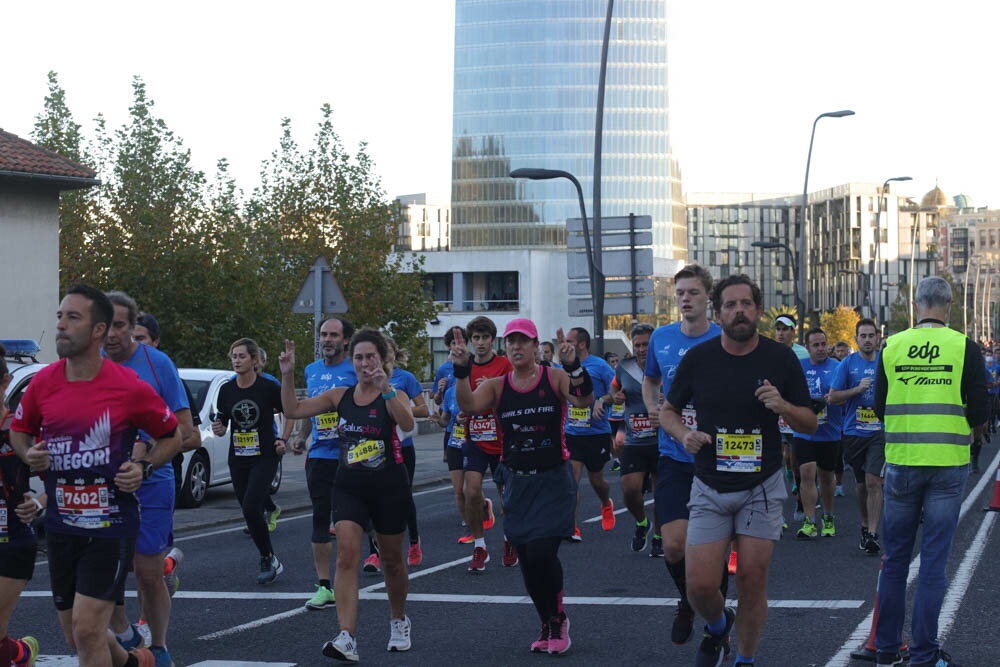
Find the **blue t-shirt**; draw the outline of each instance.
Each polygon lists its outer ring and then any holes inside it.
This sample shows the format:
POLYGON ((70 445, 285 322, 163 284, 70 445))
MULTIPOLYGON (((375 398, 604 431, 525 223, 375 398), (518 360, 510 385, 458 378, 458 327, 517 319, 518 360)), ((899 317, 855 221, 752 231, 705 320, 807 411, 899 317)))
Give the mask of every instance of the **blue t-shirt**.
POLYGON ((457 425, 457 418, 461 410, 457 403, 457 395, 456 386, 453 385, 446 390, 442 404, 442 411, 451 416, 445 431, 449 434, 448 442, 448 446, 458 449, 461 449, 465 440, 465 434, 464 425, 457 425), (456 426, 459 426, 459 432, 455 433, 456 426))
POLYGON ((437 392, 439 383, 442 378, 446 378, 446 390, 456 385, 456 381, 453 370, 453 364, 451 361, 447 361, 437 369, 434 380, 434 392, 437 392))
MULTIPOLYGON (((708 330, 695 338, 682 333, 680 322, 659 327, 651 334, 644 376, 662 380, 662 395, 668 394, 681 359, 690 349, 701 343, 715 338, 721 335, 721 328, 716 323, 710 323, 708 330)), ((689 463, 694 461, 694 457, 679 442, 675 440, 661 427, 658 431, 659 454, 681 462, 689 463)), ((682 417, 686 426, 696 428, 695 411, 693 403, 682 407, 682 417)))
POLYGON ((875 397, 875 381, 878 357, 871 361, 866 360, 857 352, 851 354, 840 363, 831 383, 831 389, 841 391, 851 389, 860 385, 862 379, 867 376, 872 380, 871 384, 864 393, 853 396, 843 404, 843 433, 849 436, 862 437, 871 435, 885 429, 883 424, 874 413, 875 397))
MULTIPOLYGON (((412 373, 400 368, 394 368, 389 380, 391 386, 398 391, 402 391, 412 400, 423 392, 420 383, 412 373)), ((401 447, 411 447, 414 445, 412 433, 402 439, 401 447)))
MULTIPOLYGON (((593 412, 593 406, 585 408, 577 408, 567 402, 566 422, 565 431, 566 435, 595 435, 606 434, 610 435, 611 429, 607 409, 602 418, 598 419, 593 412)), ((608 394, 614 375, 614 371, 608 363, 599 357, 590 354, 581 363, 590 376, 593 384, 593 393, 595 398, 608 394)))
POLYGON ((996 386, 991 386, 997 379, 1000 372, 1000 365, 995 360, 991 363, 986 363, 985 367, 986 367, 988 390, 989 395, 996 395, 1000 394, 1000 385, 996 386))
MULTIPOLYGON (((840 362, 828 357, 821 365, 814 365, 809 358, 800 360, 806 379, 811 399, 816 400, 824 398, 829 392, 840 362)), ((842 410, 840 406, 828 405, 817 415, 819 425, 817 431, 811 435, 794 432, 794 436, 805 440, 825 442, 830 441, 839 441, 841 437, 842 410)))
MULTIPOLYGON (((352 386, 358 383, 352 360, 345 358, 340 363, 328 366, 323 358, 308 365, 304 372, 308 397, 315 397, 332 388, 352 386)), ((337 410, 311 417, 313 437, 308 454, 310 458, 325 459, 339 459, 340 444, 336 429, 339 423, 339 415, 337 410)))
MULTIPOLYGON (((141 379, 154 388, 170 409, 175 412, 185 409, 190 409, 185 389, 174 364, 168 356, 154 347, 139 343, 136 350, 130 358, 121 365, 135 371, 141 379)), ((173 466, 168 464, 160 466, 154 470, 150 479, 145 481, 144 485, 151 482, 169 482, 173 484, 174 477, 173 466)), ((144 432, 139 430, 139 438, 146 440, 149 436, 144 432)))

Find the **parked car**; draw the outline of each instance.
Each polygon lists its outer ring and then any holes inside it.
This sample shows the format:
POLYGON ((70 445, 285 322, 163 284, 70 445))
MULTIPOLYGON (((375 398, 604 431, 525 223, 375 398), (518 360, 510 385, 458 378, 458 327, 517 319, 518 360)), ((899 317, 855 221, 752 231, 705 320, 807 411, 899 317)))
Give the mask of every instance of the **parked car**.
MULTIPOLYGON (((231 370, 180 368, 179 373, 194 398, 195 403, 192 407, 192 412, 198 414, 201 420, 200 428, 202 447, 184 454, 182 469, 182 481, 178 498, 178 506, 188 508, 197 507, 202 504, 210 487, 231 483, 231 478, 228 466, 228 455, 230 439, 229 430, 222 436, 214 436, 211 427, 211 416, 216 410, 217 398, 221 385, 234 376, 231 370)), ((270 489, 272 495, 278 491, 282 478, 281 459, 270 489)), ((281 420, 276 415, 276 424, 281 420)))

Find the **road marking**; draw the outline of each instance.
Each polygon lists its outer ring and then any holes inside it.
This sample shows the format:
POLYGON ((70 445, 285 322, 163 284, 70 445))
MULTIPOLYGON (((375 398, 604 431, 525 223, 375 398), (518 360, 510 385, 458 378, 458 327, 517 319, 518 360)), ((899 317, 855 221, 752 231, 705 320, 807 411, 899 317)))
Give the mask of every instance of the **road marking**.
POLYGON ((211 640, 270 624, 270 623, 293 617, 308 611, 303 605, 289 611, 262 618, 237 626, 198 637, 199 640, 211 640))
MULTIPOLYGON (((294 667, 298 663, 278 662, 261 662, 209 660, 190 665, 189 667, 294 667)), ((39 655, 35 663, 37 666, 52 667, 78 667, 78 657, 71 655, 39 655)))
MULTIPOLYGON (((850 653, 866 642, 870 632, 874 614, 874 610, 867 614, 864 620, 860 623, 842 646, 826 665, 826 667, 848 667, 852 661, 850 653)), ((961 524, 964 517, 972 506, 977 503, 979 497, 987 484, 994 484, 994 475, 983 475, 961 506, 957 524, 961 524)), ((906 586, 908 590, 915 581, 919 572, 920 554, 918 553, 909 566, 906 586)), ((995 470, 1000 464, 1000 452, 998 452, 985 470, 995 470)), ((970 567, 973 572, 981 555, 980 547, 974 561, 968 561, 968 556, 963 560, 962 567, 966 566, 967 561, 971 563, 970 567)), ((946 596, 950 597, 960 583, 956 574, 949 587, 946 596)), ((994 519, 984 519, 976 537, 977 541, 988 523, 991 528, 994 519)), ((946 636, 946 629, 939 628, 938 638, 943 642, 946 636)), ((963 586, 968 587, 968 582, 964 582, 963 586)))
MULTIPOLYGON (((602 515, 597 516, 586 519, 583 523, 594 523, 602 520, 602 515)), ((629 511, 625 506, 619 509, 614 511, 614 515, 618 515, 629 511)), ((651 499, 644 502, 644 506, 648 506, 653 504, 655 499, 651 499)))

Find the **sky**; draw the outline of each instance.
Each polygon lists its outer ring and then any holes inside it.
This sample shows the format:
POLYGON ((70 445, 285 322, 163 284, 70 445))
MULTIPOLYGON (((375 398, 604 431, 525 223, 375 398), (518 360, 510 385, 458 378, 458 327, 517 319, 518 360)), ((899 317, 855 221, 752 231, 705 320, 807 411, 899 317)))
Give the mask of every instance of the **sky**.
MULTIPOLYGON (((297 141, 308 146, 324 103, 332 105, 334 126, 350 153, 364 141, 388 197, 426 191, 430 203, 447 204, 450 191, 454 4, 452 0, 285 1, 273 4, 178 0, 170 3, 48 1, 8 3, 3 12, 5 57, 0 62, 0 128, 28 139, 47 92, 47 71, 56 71, 75 119, 91 137, 98 112, 115 128, 126 120, 134 75, 142 78, 158 114, 191 151, 194 165, 212 176, 218 158, 226 158, 238 183, 248 192, 257 184, 261 164, 278 146, 281 118, 290 117, 297 141)), ((855 117, 822 120, 817 127, 809 179, 809 191, 851 182, 880 183, 891 177, 911 176, 914 181, 895 185, 897 192, 918 198, 938 184, 949 197, 964 192, 976 206, 1000 207, 1000 175, 993 165, 1000 152, 996 115, 998 53, 993 32, 1000 21, 1000 5, 974 0, 906 0, 815 2, 796 0, 669 0, 668 5, 670 128, 674 154, 681 164, 684 192, 801 193, 813 119, 823 112, 851 108, 855 117)))

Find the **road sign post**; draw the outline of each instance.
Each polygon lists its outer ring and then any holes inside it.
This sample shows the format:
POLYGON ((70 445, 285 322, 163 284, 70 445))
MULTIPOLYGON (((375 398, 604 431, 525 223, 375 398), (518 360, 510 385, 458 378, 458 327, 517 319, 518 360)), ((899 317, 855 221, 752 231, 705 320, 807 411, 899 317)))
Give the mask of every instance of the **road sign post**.
POLYGON ((321 256, 315 260, 292 306, 292 312, 302 314, 312 313, 314 317, 314 359, 320 358, 318 327, 324 313, 344 313, 348 312, 348 306, 336 280, 333 276, 327 261, 321 256))

